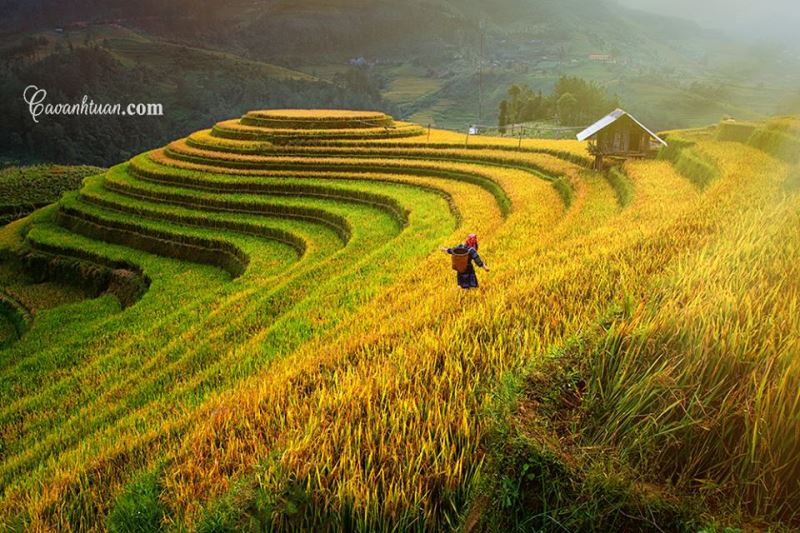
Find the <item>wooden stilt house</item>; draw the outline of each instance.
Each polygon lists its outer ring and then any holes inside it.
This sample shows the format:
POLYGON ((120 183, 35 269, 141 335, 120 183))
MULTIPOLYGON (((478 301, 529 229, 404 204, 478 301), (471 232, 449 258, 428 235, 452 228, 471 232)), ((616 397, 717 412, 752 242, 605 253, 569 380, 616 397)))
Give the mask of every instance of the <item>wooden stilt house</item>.
POLYGON ((577 135, 579 141, 589 140, 589 152, 595 156, 595 169, 603 170, 607 159, 629 159, 653 157, 661 146, 667 146, 666 142, 646 127, 630 114, 621 109, 617 109, 577 135))

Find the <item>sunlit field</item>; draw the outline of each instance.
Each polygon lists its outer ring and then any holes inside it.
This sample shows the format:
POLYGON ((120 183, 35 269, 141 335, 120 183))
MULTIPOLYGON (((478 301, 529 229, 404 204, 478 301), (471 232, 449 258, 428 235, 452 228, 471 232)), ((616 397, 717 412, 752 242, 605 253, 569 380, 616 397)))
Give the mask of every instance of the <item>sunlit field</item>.
POLYGON ((610 173, 595 172, 584 142, 472 136, 396 121, 383 113, 272 109, 224 121, 85 179, 81 190, 0 229, 0 252, 19 268, 33 269, 43 280, 92 279, 82 290, 52 289, 56 303, 35 307, 42 295, 0 294, 16 322, 2 325, 11 341, 0 345, 0 529, 42 531, 298 531, 698 530, 707 527, 800 527, 800 213, 800 120, 791 118, 666 133, 669 145, 656 160, 632 160, 610 173), (490 272, 480 272, 478 290, 458 290, 448 257, 438 250, 462 241, 475 232, 490 272))

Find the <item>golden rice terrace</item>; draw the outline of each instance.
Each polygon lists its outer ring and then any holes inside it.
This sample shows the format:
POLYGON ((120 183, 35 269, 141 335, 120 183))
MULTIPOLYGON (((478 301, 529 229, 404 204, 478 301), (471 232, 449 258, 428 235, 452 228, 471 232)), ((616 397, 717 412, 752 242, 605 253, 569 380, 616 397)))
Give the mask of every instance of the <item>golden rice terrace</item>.
POLYGON ((16 531, 236 531, 240 530, 479 531, 525 527, 544 530, 636 530, 698 528, 725 515, 753 525, 768 521, 800 527, 800 356, 800 121, 792 118, 668 133, 660 159, 635 161, 605 174, 594 172, 584 143, 481 137, 428 129, 373 112, 269 110, 222 122, 84 180, 81 190, 0 230, 1 254, 37 282, 0 293, 6 340, 0 348, 0 529, 16 531), (481 256, 491 267, 477 291, 461 292, 441 248, 462 242, 467 233, 479 234, 481 256), (78 280, 89 297, 59 297, 45 306, 48 283, 78 280))

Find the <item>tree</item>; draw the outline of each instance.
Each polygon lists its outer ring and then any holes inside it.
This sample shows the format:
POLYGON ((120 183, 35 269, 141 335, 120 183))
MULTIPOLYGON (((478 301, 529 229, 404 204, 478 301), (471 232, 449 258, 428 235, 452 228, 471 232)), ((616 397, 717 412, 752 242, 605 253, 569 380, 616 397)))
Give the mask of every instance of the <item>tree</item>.
POLYGON ((542 108, 543 100, 541 93, 534 95, 532 91, 528 91, 525 98, 522 103, 520 113, 523 122, 527 122, 537 120, 543 117, 544 113, 542 108))
POLYGON ((594 120, 620 105, 617 98, 609 98, 605 90, 595 83, 576 77, 562 76, 557 83, 554 92, 556 104, 562 96, 569 93, 577 100, 577 108, 573 122, 577 124, 594 120))
POLYGON ((559 118, 561 125, 570 126, 578 125, 579 105, 577 98, 570 93, 565 93, 557 100, 557 106, 559 118))
POLYGON ((519 117, 520 103, 520 98, 523 92, 522 88, 518 85, 514 84, 508 89, 508 94, 511 99, 510 103, 510 107, 508 110, 509 119, 506 123, 514 123, 518 122, 519 117))
POLYGON ((509 105, 506 100, 502 100, 500 104, 500 110, 498 120, 498 124, 500 133, 504 135, 506 132, 506 126, 508 122, 508 109, 509 105))
POLYGON ((597 84, 577 77, 562 76, 557 82, 552 94, 544 95, 540 92, 535 92, 529 87, 515 84, 509 87, 505 101, 505 117, 498 117, 498 122, 503 129, 511 124, 541 120, 556 120, 563 125, 578 126, 592 122, 615 108, 619 107, 618 98, 609 96, 605 89, 597 84))

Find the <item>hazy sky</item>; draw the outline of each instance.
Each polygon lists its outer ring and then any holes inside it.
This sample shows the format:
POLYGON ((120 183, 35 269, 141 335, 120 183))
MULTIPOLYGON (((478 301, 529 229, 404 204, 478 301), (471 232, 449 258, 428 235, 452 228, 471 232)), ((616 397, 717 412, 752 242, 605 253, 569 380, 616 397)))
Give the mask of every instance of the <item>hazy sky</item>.
POLYGON ((622 4, 640 9, 694 20, 704 26, 729 30, 736 33, 742 33, 755 38, 793 40, 796 44, 800 42, 800 0, 617 0, 622 4))

